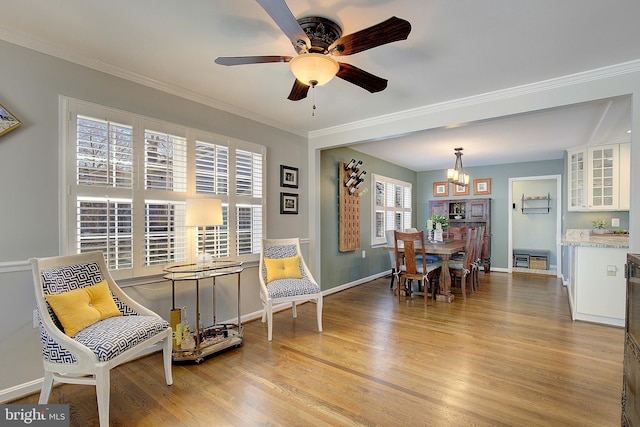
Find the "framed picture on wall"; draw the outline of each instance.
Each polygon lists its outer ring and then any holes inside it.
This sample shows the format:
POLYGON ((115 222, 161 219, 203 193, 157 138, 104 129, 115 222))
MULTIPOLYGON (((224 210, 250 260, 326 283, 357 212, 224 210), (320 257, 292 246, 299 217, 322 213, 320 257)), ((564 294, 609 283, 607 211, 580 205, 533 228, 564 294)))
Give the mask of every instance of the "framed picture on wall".
POLYGON ((433 185, 433 193, 434 197, 448 197, 449 193, 449 187, 448 182, 434 182, 433 185))
POLYGON ((298 188, 298 177, 299 169, 294 167, 282 165, 280 167, 280 183, 281 187, 298 188))
POLYGON ((455 184, 452 186, 454 187, 453 194, 455 196, 465 196, 469 195, 469 186, 463 186, 455 184))
POLYGON ((484 179, 475 179, 473 182, 474 194, 477 195, 487 195, 491 194, 491 180, 490 178, 486 178, 484 179))
POLYGON ((298 194, 280 192, 280 214, 298 214, 298 194))
POLYGON ((21 121, 15 117, 5 108, 0 104, 0 135, 7 133, 21 125, 21 121))

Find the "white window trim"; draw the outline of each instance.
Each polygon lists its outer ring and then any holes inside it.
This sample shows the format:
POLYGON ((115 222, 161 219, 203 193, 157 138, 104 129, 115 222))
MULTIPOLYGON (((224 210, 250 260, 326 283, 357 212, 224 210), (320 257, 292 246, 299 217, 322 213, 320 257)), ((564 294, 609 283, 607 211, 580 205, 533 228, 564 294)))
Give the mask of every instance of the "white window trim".
MULTIPOLYGON (((385 210, 385 224, 386 222, 387 212, 392 212, 401 213, 403 218, 402 228, 406 229, 412 227, 412 218, 413 214, 412 207, 413 201, 412 184, 407 182, 396 179, 383 176, 379 174, 372 174, 372 180, 371 213, 371 246, 387 245, 386 236, 377 236, 376 221, 376 217, 377 211, 385 210), (406 202, 403 198, 404 207, 400 208, 390 206, 386 206, 382 209, 376 205, 376 182, 383 182, 385 185, 390 184, 394 186, 401 186, 412 196, 408 203, 408 208, 406 202)), ((396 227, 385 226, 385 230, 391 229, 396 227)))
MULTIPOLYGON (((59 177, 59 237, 59 254, 75 254, 75 215, 70 215, 70 203, 75 204, 76 197, 72 192, 76 185, 71 185, 75 179, 75 149, 71 150, 70 138, 71 122, 75 120, 74 109, 80 114, 95 117, 103 117, 106 113, 111 121, 116 120, 123 124, 134 126, 134 138, 140 137, 136 133, 145 128, 145 124, 157 131, 162 131, 187 138, 187 192, 173 197, 165 192, 159 198, 178 201, 193 197, 202 197, 195 191, 195 159, 194 148, 196 139, 227 146, 229 150, 229 169, 235 168, 235 153, 237 149, 258 153, 262 156, 262 197, 237 196, 230 191, 228 195, 215 195, 222 200, 223 205, 233 207, 228 210, 229 240, 231 257, 249 263, 259 259, 259 248, 251 255, 235 256, 236 234, 235 225, 235 207, 251 204, 260 206, 262 211, 262 233, 267 222, 266 213, 266 202, 267 198, 266 181, 267 151, 265 146, 175 124, 116 109, 111 108, 64 96, 59 96, 59 156, 60 160, 59 177)), ((135 267, 130 270, 111 272, 116 279, 132 278, 162 274, 162 266, 135 267)), ((134 241, 141 239, 139 233, 144 234, 144 218, 138 215, 134 217, 134 241)), ((134 203, 144 203, 144 198, 140 198, 141 186, 134 184, 134 189, 131 193, 134 203)), ((196 230, 188 230, 187 247, 197 242, 196 230)), ((139 245, 135 248, 134 263, 145 251, 139 245)), ((193 261, 196 255, 189 253, 188 261, 193 261)), ((152 199, 152 192, 146 192, 144 197, 152 199)), ((145 178, 140 176, 134 176, 134 182, 145 178)), ((143 156, 138 156, 138 161, 144 161, 143 156)), ((227 184, 231 187, 231 178, 227 184)))

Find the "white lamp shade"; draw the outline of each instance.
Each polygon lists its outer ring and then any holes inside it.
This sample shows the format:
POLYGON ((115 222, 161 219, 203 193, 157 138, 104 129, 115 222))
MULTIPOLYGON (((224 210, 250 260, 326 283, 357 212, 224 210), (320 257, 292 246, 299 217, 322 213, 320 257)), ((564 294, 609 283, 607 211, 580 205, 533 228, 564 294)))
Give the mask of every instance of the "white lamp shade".
POLYGON ((186 217, 185 226, 208 226, 223 225, 222 206, 221 200, 217 199, 187 199, 186 204, 186 217))
POLYGON ((309 53, 305 54, 301 54, 295 57, 289 62, 291 70, 295 77, 301 82, 310 86, 312 81, 316 81, 315 85, 319 86, 327 83, 334 77, 339 70, 339 66, 337 62, 330 57, 326 55, 315 53, 309 53))

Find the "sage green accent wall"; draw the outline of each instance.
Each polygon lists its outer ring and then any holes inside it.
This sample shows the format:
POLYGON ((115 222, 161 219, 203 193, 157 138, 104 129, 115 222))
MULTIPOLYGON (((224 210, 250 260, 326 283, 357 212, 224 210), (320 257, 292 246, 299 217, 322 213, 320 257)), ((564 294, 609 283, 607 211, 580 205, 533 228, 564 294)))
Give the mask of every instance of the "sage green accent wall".
MULTIPOLYGON (((465 172, 470 174, 471 179, 491 178, 491 195, 474 196, 471 187, 469 196, 452 197, 453 189, 450 187, 450 199, 477 198, 490 197, 492 201, 491 206, 491 267, 508 269, 508 260, 510 256, 508 252, 508 215, 511 215, 512 206, 509 206, 509 178, 557 175, 563 174, 563 160, 554 160, 474 167, 465 167, 465 172)), ((446 170, 418 172, 417 197, 419 204, 417 208, 418 222, 424 229, 428 215, 428 200, 438 199, 433 196, 433 182, 446 181, 446 170)), ((452 165, 454 160, 452 155, 452 165)))
MULTIPOLYGON (((322 151, 320 156, 321 184, 321 283, 322 289, 327 289, 346 284, 390 270, 391 266, 388 253, 379 247, 375 248, 371 246, 371 230, 372 218, 371 203, 374 191, 371 179, 372 175, 377 174, 411 183, 416 189, 416 173, 378 158, 369 156, 349 148, 343 147, 322 151), (347 162, 352 159, 363 160, 362 169, 367 170, 366 181, 361 185, 360 208, 360 249, 349 252, 339 252, 339 191, 341 183, 339 183, 339 165, 343 162, 347 162), (366 253, 366 258, 362 258, 363 249, 366 253)), ((414 213, 417 205, 414 189, 413 208, 414 213)), ((412 222, 415 224, 415 215, 412 222)))

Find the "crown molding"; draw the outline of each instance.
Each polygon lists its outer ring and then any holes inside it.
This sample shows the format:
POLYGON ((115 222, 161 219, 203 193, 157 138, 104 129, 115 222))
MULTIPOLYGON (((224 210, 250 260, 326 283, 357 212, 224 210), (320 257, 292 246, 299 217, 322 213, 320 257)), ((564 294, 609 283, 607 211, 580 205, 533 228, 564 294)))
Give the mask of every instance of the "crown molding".
POLYGON ((437 112, 451 110, 528 95, 579 84, 636 72, 640 72, 640 59, 564 76, 476 95, 410 109, 359 121, 309 132, 308 139, 313 139, 361 129, 379 125, 383 125, 427 115, 437 112))
POLYGON ((217 109, 279 129, 293 134, 307 138, 307 132, 301 130, 273 120, 261 115, 175 85, 150 78, 104 62, 96 58, 91 58, 60 47, 46 41, 16 31, 0 25, 0 40, 4 40, 10 43, 70 62, 142 85, 217 109))

